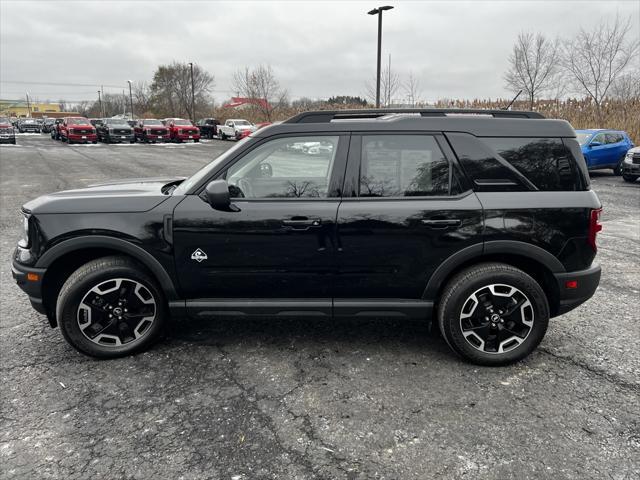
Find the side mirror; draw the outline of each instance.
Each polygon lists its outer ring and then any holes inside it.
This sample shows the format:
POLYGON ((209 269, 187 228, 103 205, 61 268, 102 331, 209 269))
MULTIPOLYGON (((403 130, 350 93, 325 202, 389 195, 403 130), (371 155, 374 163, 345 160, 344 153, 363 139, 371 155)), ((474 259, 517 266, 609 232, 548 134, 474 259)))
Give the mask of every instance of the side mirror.
POLYGON ((591 147, 601 146, 602 144, 603 143, 596 141, 594 141, 589 144, 590 148, 591 147))
POLYGON ((205 201, 211 205, 213 209, 230 212, 235 212, 240 210, 236 206, 231 204, 229 189, 229 187, 226 180, 214 180, 207 185, 203 193, 205 201))

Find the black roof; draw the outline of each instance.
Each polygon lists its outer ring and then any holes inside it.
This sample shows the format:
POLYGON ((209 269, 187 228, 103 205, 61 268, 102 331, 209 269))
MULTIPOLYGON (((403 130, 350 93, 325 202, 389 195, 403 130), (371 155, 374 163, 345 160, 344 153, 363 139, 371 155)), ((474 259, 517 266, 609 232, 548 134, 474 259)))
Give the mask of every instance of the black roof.
POLYGON ((537 112, 499 110, 443 109, 364 109, 358 110, 314 111, 301 113, 280 124, 270 126, 260 130, 252 135, 262 137, 285 133, 308 133, 362 131, 427 131, 464 132, 479 136, 563 137, 575 137, 575 132, 569 123, 563 120, 547 119, 537 112))

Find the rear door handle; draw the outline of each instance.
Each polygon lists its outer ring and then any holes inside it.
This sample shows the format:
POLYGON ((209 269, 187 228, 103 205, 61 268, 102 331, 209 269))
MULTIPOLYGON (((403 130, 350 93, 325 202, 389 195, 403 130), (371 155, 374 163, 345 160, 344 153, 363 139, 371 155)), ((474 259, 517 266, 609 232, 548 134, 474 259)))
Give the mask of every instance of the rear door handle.
POLYGON ((313 219, 303 217, 295 218, 288 220, 283 220, 283 225, 291 228, 297 230, 307 230, 310 228, 321 227, 321 220, 317 218, 313 219))
POLYGON ((460 226, 462 222, 460 219, 422 219, 421 223, 431 228, 444 228, 456 226, 460 226))

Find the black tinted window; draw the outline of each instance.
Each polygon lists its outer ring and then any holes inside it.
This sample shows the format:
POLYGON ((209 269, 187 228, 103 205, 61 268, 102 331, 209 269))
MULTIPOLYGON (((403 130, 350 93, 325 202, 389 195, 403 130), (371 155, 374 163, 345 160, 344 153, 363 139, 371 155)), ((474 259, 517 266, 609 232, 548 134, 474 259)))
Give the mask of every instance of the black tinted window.
POLYGON ((437 195, 448 195, 450 191, 450 165, 440 149, 434 137, 425 135, 374 135, 362 137, 362 155, 359 192, 360 196, 369 197, 432 196, 437 195))
POLYGON ((490 146, 494 151, 513 166, 539 189, 547 191, 571 191, 579 189, 579 175, 572 155, 560 139, 552 138, 483 138, 484 142, 490 146))

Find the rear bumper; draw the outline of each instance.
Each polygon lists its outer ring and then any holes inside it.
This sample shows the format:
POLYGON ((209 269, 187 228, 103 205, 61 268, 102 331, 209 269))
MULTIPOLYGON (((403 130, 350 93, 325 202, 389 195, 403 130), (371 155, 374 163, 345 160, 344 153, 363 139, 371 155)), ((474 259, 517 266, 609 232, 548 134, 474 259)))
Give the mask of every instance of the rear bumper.
POLYGON ((561 315, 570 311, 577 307, 591 298, 598 287, 601 275, 601 267, 597 264, 593 264, 589 269, 572 272, 553 274, 558 284, 559 296, 559 302, 557 315, 561 315), (568 282, 576 282, 576 288, 570 288, 568 282))
POLYGON ((18 286, 27 294, 33 308, 41 314, 46 314, 46 310, 43 303, 42 282, 46 269, 40 268, 28 267, 16 261, 17 250, 13 255, 12 266, 12 275, 18 286))

